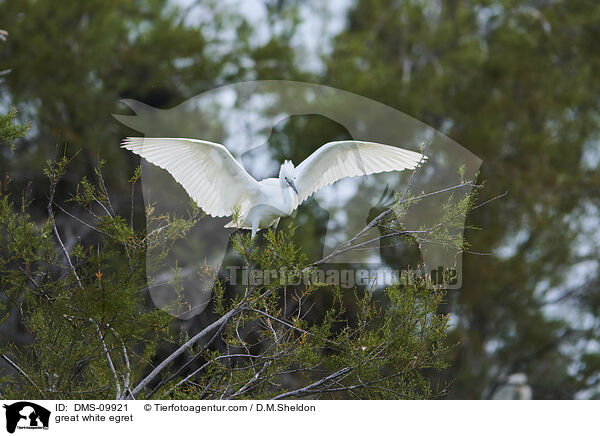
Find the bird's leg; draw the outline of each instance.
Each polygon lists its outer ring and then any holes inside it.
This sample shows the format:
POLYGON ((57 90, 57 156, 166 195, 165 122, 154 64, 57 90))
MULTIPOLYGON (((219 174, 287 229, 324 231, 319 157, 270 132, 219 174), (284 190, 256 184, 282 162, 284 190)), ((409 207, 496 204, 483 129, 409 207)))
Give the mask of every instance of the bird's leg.
POLYGON ((252 227, 251 241, 252 239, 253 241, 258 230, 258 226, 256 222, 253 222, 252 227))
POLYGON ((251 253, 253 248, 253 244, 256 234, 258 230, 258 220, 253 220, 252 223, 252 231, 251 236, 250 245, 246 251, 246 255, 249 261, 251 253))

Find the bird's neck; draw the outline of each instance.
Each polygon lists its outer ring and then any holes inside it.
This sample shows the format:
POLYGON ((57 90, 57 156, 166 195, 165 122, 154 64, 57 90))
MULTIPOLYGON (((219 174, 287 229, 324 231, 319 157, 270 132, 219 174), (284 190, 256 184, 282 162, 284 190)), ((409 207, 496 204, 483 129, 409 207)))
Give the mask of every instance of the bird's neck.
POLYGON ((294 191, 288 183, 284 180, 285 181, 281 184, 282 190, 282 195, 280 207, 282 211, 285 215, 289 215, 294 210, 295 206, 295 195, 296 195, 294 191))

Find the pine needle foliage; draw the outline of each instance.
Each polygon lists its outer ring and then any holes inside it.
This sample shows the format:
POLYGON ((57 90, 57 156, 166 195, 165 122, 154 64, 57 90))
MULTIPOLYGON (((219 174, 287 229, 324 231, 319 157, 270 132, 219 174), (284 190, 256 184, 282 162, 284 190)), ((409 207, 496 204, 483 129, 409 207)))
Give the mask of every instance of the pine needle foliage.
MULTIPOLYGON (((49 188, 47 221, 36 223, 28 213, 28 204, 24 195, 19 206, 9 194, 0 194, 0 320, 7 326, 16 321, 27 339, 1 341, 0 350, 7 367, 0 380, 0 394, 3 398, 84 399, 172 398, 177 399, 251 399, 320 398, 396 399, 434 398, 444 394, 447 387, 432 384, 430 374, 446 368, 448 316, 439 313, 445 292, 427 276, 403 275, 397 283, 381 292, 365 286, 349 291, 313 275, 314 266, 294 239, 295 228, 290 225, 251 240, 249 233, 239 229, 231 235, 231 247, 243 261, 246 278, 236 285, 222 278, 214 285, 212 302, 190 330, 149 302, 145 270, 148 252, 158 261, 166 256, 176 240, 183 238, 204 214, 192 204, 188 216, 157 215, 152 205, 146 208, 146 219, 162 230, 150 235, 134 226, 133 219, 115 213, 103 179, 101 161, 92 179, 82 178, 69 199, 70 206, 77 206, 81 213, 77 215, 54 202, 54 195, 73 158, 62 157, 47 163, 45 170, 49 188), (80 238, 75 244, 65 245, 57 217, 73 219, 94 236, 80 238)), ((471 205, 469 198, 447 213, 450 224, 471 205)), ((130 179, 132 194, 141 174, 138 168, 130 179)), ((440 238, 437 228, 430 235, 440 238)))

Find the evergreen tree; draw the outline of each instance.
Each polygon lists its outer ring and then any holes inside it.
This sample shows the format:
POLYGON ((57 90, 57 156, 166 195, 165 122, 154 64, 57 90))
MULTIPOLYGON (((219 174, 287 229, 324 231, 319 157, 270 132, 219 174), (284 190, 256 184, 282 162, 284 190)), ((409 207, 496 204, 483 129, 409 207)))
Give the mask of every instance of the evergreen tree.
MULTIPOLYGON (((131 221, 115 213, 103 182, 102 167, 97 168, 95 182, 83 178, 70 199, 95 219, 88 223, 67 212, 54 201, 54 194, 72 159, 65 157, 48 163, 44 172, 49 181, 48 221, 37 226, 28 214, 26 195, 17 206, 6 193, 0 197, 0 285, 3 320, 16 315, 29 337, 26 341, 9 340, 2 345, 1 358, 9 365, 0 385, 2 398, 84 399, 127 398, 293 398, 429 398, 445 393, 445 386, 432 385, 428 372, 446 368, 448 316, 436 313, 445 293, 427 277, 404 275, 398 283, 377 296, 368 288, 355 290, 352 304, 359 308, 349 317, 340 287, 311 275, 312 268, 301 248, 293 244, 293 226, 275 233, 270 229, 260 244, 241 231, 233 233, 233 245, 249 269, 264 271, 286 271, 269 281, 216 282, 208 320, 197 332, 179 328, 165 312, 148 304, 144 261, 147 250, 166 251, 202 217, 192 204, 188 217, 154 216, 151 207, 146 210, 148 220, 162 219, 164 231, 148 235, 134 228, 131 221), (56 208, 99 234, 99 240, 91 244, 82 239, 73 247, 66 247, 55 219, 56 208), (326 302, 320 317, 311 316, 314 294, 326 302)), ((3 137, 19 126, 9 125, 1 130, 3 137)), ((139 169, 130 180, 133 185, 139 181, 139 169)), ((472 197, 468 195, 464 207, 470 207, 472 197)), ((396 202, 414 202, 399 197, 396 202)), ((397 217, 385 223, 392 226, 397 217)), ((435 239, 437 227, 430 234, 435 239)))
POLYGON ((488 183, 485 192, 489 199, 508 190, 507 197, 473 213, 467 222, 485 231, 466 233, 474 251, 494 256, 465 255, 463 289, 449 293, 448 311, 455 315, 456 328, 450 336, 462 342, 453 354, 451 398, 488 398, 508 375, 519 372, 527 373, 535 398, 571 398, 578 392, 594 393, 600 370, 595 344, 598 333, 598 273, 596 225, 591 225, 597 215, 599 179, 597 145, 598 128, 597 97, 600 89, 597 35, 600 5, 592 0, 561 2, 496 0, 492 1, 359 1, 349 10, 347 27, 337 36, 333 53, 327 60, 326 83, 381 101, 437 128, 483 159, 481 174, 488 183))

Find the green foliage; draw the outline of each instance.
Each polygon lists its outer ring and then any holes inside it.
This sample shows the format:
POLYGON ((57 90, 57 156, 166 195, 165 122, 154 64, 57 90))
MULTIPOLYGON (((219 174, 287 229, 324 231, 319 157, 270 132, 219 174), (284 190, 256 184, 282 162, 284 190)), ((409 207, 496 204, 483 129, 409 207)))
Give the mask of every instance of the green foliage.
MULTIPOLYGON (((367 290, 357 290, 349 298, 338 286, 326 287, 318 283, 305 283, 295 286, 288 285, 281 275, 267 285, 249 286, 244 289, 244 297, 239 296, 231 300, 228 307, 218 310, 219 314, 235 309, 243 301, 248 307, 231 318, 221 334, 225 349, 221 354, 201 347, 194 355, 200 368, 193 376, 167 384, 158 392, 159 396, 169 395, 176 399, 221 398, 253 399, 298 397, 321 398, 428 398, 445 392, 433 387, 423 371, 446 369, 444 357, 449 350, 445 342, 449 316, 436 314, 444 294, 427 279, 404 276, 402 282, 377 295, 367 290), (308 320, 314 293, 326 294, 328 302, 322 319, 308 320), (357 305, 356 319, 349 319, 346 304, 357 305)), ((277 232, 270 231, 266 234, 264 247, 253 246, 245 234, 235 235, 237 249, 250 265, 267 270, 289 269, 286 278, 294 280, 304 269, 303 256, 291 241, 295 229, 291 227, 277 232)), ((216 293, 221 306, 221 292, 216 293)))
MULTIPOLYGON (((134 230, 121 216, 107 214, 99 218, 93 228, 102 237, 92 245, 82 240, 69 251, 62 247, 62 240, 55 234, 53 217, 42 226, 36 225, 24 208, 16 209, 7 194, 0 197, 0 266, 1 312, 5 321, 10 314, 17 314, 30 338, 24 343, 10 341, 2 344, 3 357, 15 363, 27 377, 15 373, 4 377, 1 396, 13 398, 75 399, 80 398, 114 398, 116 393, 115 375, 107 363, 107 352, 118 371, 120 390, 144 373, 159 345, 175 340, 169 328, 171 318, 161 311, 148 309, 145 299, 145 234, 134 230)), ((102 188, 83 180, 73 200, 82 208, 89 210, 92 199, 106 211, 110 209, 108 198, 100 194, 102 188)), ((48 164, 46 172, 53 190, 67 169, 68 160, 63 158, 48 164)), ((172 237, 182 237, 184 231, 172 237)))
MULTIPOLYGON (((153 205, 138 213, 140 167, 126 171, 129 164, 114 145, 125 134, 110 117, 120 98, 133 98, 163 109, 223 82, 252 78, 307 78, 295 68, 294 37, 301 18, 297 5, 269 9, 268 24, 273 36, 258 44, 255 31, 240 14, 211 1, 211 23, 197 27, 187 24, 185 13, 166 0, 152 0, 141 5, 118 1, 62 2, 59 9, 46 2, 0 0, 0 11, 11 35, 1 48, 0 63, 13 71, 0 82, 0 89, 21 108, 20 114, 35 125, 29 136, 14 144, 17 159, 0 157, 2 170, 16 177, 11 193, 0 193, 0 319, 7 334, 0 343, 5 369, 0 384, 1 397, 62 399, 147 397, 262 398, 278 396, 329 396, 367 398, 424 398, 441 393, 430 385, 426 371, 444 368, 445 348, 438 346, 446 333, 445 317, 435 315, 443 293, 426 281, 409 281, 391 288, 386 295, 358 289, 353 293, 312 280, 288 286, 311 269, 294 227, 282 225, 283 230, 266 233, 262 242, 252 241, 243 231, 235 234, 231 243, 248 266, 256 269, 285 270, 285 274, 261 286, 236 285, 220 281, 215 284, 212 303, 197 322, 210 336, 200 341, 149 302, 146 276, 147 259, 160 262, 204 215, 193 203, 187 215, 157 214, 153 205), (179 355, 187 361, 160 365, 188 340, 192 341, 179 355), (229 44, 220 36, 234 29, 235 36, 229 44), (92 158, 100 149, 110 165, 92 158), (76 150, 77 159, 69 157, 65 142, 76 150), (160 368, 158 376, 145 383, 153 368, 160 368), (223 321, 216 332, 209 329, 215 319, 223 321), (18 322, 26 334, 10 332, 18 322), (12 196, 25 192, 18 207, 12 196), (304 391, 292 392, 311 383, 318 385, 304 391), (154 231, 146 234, 142 217, 154 231)), ((0 138, 9 145, 26 131, 13 112, 0 118, 0 138)), ((181 291, 177 264, 172 284, 181 291)))
MULTIPOLYGON (((463 285, 440 310, 457 314, 448 342, 463 341, 451 354, 452 366, 444 373, 447 380, 456 380, 450 393, 451 398, 481 398, 495 382, 511 372, 526 372, 538 398, 572 398, 577 392, 596 392, 600 366, 597 351, 599 297, 596 228, 599 177, 597 153, 600 65, 597 40, 600 6, 596 0, 552 2, 500 0, 424 1, 365 0, 352 2, 344 16, 345 26, 330 46, 321 43, 323 71, 313 74, 302 71, 307 57, 296 33, 304 16, 322 16, 320 3, 311 14, 300 14, 301 2, 265 2, 268 18, 256 28, 225 2, 201 1, 201 8, 213 14, 199 24, 186 22, 186 14, 165 0, 143 2, 63 0, 59 9, 51 2, 27 0, 0 0, 0 14, 10 33, 0 53, 2 75, 0 94, 20 111, 0 117, 2 145, 9 145, 25 130, 14 123, 15 117, 33 122, 29 137, 14 143, 16 153, 0 155, 2 192, 11 194, 3 208, 4 220, 29 238, 38 238, 43 230, 53 242, 55 260, 44 251, 52 273, 61 274, 71 287, 76 286, 47 217, 48 179, 41 174, 44 165, 66 141, 82 156, 71 164, 56 194, 61 207, 85 203, 84 217, 94 220, 92 233, 79 244, 67 241, 76 268, 98 250, 99 240, 112 240, 121 257, 114 257, 116 264, 125 266, 140 243, 160 252, 190 224, 189 217, 155 216, 151 205, 145 212, 165 230, 141 239, 126 227, 143 226, 144 213, 135 183, 139 180, 138 162, 127 163, 115 145, 130 132, 121 131, 109 114, 119 112, 118 99, 131 98, 165 109, 219 84, 251 79, 303 79, 355 92, 402 110, 448 135, 483 159, 482 176, 488 180, 488 199, 508 191, 508 197, 468 215, 469 250, 499 256, 463 256, 463 285), (81 177, 96 181, 94 156, 99 149, 110 164, 106 169, 114 214, 98 182, 86 187, 81 177), (99 201, 116 217, 107 219, 99 201), (127 185, 125 175, 138 168, 127 185), (65 203, 72 191, 73 203, 65 203)), ((301 161, 318 144, 348 136, 340 125, 309 116, 291 118, 268 142, 275 156, 301 161)), ((299 211, 295 236, 310 259, 319 254, 328 217, 313 199, 299 211)), ((17 287, 37 288, 20 270, 25 264, 8 262, 15 253, 33 262, 43 244, 21 243, 10 248, 0 262, 12 272, 6 274, 11 304, 22 301, 17 287)), ((83 218, 70 208, 56 217, 63 235, 78 235, 88 229, 65 212, 83 218)), ((222 317, 231 306, 231 289, 223 282, 214 291, 215 311, 222 317)), ((250 263, 283 264, 276 256, 271 258, 245 238, 250 263)), ((322 320, 334 298, 325 299, 315 283, 310 295, 322 320)), ((442 227, 429 238, 467 248, 442 227)), ((402 234, 404 227, 379 228, 383 234, 401 233, 399 239, 415 244, 416 238, 402 234)), ((355 318, 357 300, 342 295, 349 319, 355 318)), ((444 210, 449 225, 464 206, 444 210)), ((409 202, 396 205, 395 218, 401 218, 409 202)), ((60 168, 49 168, 51 180, 59 180, 60 168)), ((22 338, 21 331, 7 332, 6 338, 22 338)), ((4 313, 5 326, 15 318, 4 313)), ((239 302, 245 290, 235 290, 239 302)))
MULTIPOLYGON (((238 231, 232 235, 233 246, 249 268, 264 271, 286 271, 257 286, 249 282, 236 286, 217 280, 211 310, 221 323, 217 334, 203 344, 190 337, 186 330, 177 328, 166 313, 146 304, 145 254, 154 249, 167 253, 174 241, 185 236, 200 217, 196 206, 187 217, 154 216, 152 206, 147 209, 147 219, 160 221, 162 230, 151 236, 135 229, 128 220, 112 212, 111 200, 104 186, 101 168, 97 168, 95 182, 82 178, 70 200, 93 218, 91 222, 66 213, 98 235, 92 243, 82 238, 69 250, 64 244, 54 211, 67 212, 51 200, 71 160, 65 157, 48 163, 45 172, 50 182, 49 220, 39 227, 27 213, 27 204, 17 209, 6 194, 0 197, 0 313, 4 322, 14 313, 30 335, 26 342, 7 341, 1 345, 2 357, 12 369, 4 372, 0 389, 4 398, 82 399, 87 398, 127 398, 135 395, 162 398, 286 398, 290 397, 333 398, 429 398, 446 392, 431 385, 428 372, 446 368, 448 316, 436 314, 445 294, 428 279, 406 276, 383 294, 357 288, 351 295, 340 288, 309 279, 292 286, 312 271, 303 250, 294 244, 294 226, 266 232, 263 241, 251 240, 248 232, 238 231), (168 343, 184 347, 187 364, 164 364, 152 386, 143 383, 150 369, 165 357, 159 351, 168 343), (316 318, 310 314, 316 297, 327 300, 322 316, 316 318)), ((179 290, 177 267, 173 284, 179 290)), ((133 185, 139 177, 138 171, 130 180, 133 185)))
POLYGON ((7 114, 0 115, 0 144, 6 144, 10 147, 11 151, 14 151, 14 141, 19 138, 23 137, 27 131, 29 127, 28 125, 21 125, 15 122, 16 113, 16 109, 12 108, 10 112, 7 114))
POLYGON ((499 0, 431 1, 354 1, 347 16, 347 26, 335 38, 333 52, 322 60, 327 64, 325 83, 383 102, 413 116, 448 135, 483 160, 481 175, 488 182, 484 201, 508 191, 508 196, 469 215, 467 222, 472 226, 485 228, 482 232, 465 231, 472 252, 498 254, 494 256, 464 255, 462 289, 452 294, 446 309, 458 315, 450 338, 463 341, 452 355, 453 365, 446 375, 455 380, 450 398, 479 398, 492 395, 496 382, 517 371, 527 374, 536 398, 572 398, 576 392, 596 392, 600 367, 595 359, 588 358, 593 337, 598 337, 598 257, 597 226, 588 224, 596 218, 599 201, 598 142, 599 131, 597 101, 600 88, 600 59, 597 42, 600 4, 592 0, 553 2, 499 0))

